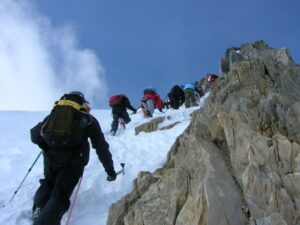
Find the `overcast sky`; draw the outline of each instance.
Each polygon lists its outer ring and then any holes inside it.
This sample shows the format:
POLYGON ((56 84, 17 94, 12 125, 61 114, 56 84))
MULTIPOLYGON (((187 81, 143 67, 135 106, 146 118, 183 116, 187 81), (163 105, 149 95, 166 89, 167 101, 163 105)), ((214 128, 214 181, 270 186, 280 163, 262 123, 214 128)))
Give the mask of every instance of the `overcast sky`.
POLYGON ((107 108, 107 100, 110 95, 121 93, 127 94, 134 106, 138 106, 144 86, 155 85, 163 98, 174 84, 183 84, 198 80, 209 72, 219 73, 220 60, 227 48, 262 39, 270 46, 276 48, 287 47, 296 62, 300 63, 300 45, 299 14, 300 2, 295 0, 254 0, 250 1, 230 0, 171 0, 90 0, 86 1, 78 0, 24 0, 20 1, 8 0, 0 0, 0 74, 2 86, 0 93, 2 97, 7 96, 2 104, 0 109, 23 108, 35 109, 48 107, 49 103, 65 92, 76 89, 84 92, 91 101, 94 108, 107 108), (20 100, 29 100, 24 106, 19 106, 20 100), (26 92, 20 96, 20 92, 26 92))

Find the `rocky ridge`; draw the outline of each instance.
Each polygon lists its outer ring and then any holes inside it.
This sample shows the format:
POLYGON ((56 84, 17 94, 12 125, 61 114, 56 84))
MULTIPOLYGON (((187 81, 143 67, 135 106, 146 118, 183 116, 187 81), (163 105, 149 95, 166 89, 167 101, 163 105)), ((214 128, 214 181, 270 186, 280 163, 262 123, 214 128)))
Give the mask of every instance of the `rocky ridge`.
POLYGON ((287 49, 272 49, 262 41, 245 44, 237 48, 228 49, 221 61, 221 71, 222 75, 210 90, 210 95, 202 108, 193 113, 193 118, 191 123, 184 133, 177 138, 168 155, 167 161, 163 167, 158 169, 153 173, 141 172, 134 182, 132 191, 110 207, 107 225, 244 225, 300 225, 300 87, 300 66, 294 63, 287 49))

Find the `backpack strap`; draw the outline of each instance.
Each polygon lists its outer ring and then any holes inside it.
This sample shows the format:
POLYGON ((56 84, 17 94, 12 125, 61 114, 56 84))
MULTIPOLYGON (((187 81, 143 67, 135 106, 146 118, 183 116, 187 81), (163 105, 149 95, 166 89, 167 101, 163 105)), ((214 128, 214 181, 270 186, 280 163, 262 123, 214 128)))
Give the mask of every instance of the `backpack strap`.
POLYGON ((44 137, 44 129, 47 124, 48 124, 49 120, 47 119, 46 121, 42 126, 40 130, 40 136, 43 137, 44 137))
POLYGON ((69 106, 81 112, 87 113, 88 109, 87 105, 86 104, 82 104, 82 105, 74 101, 69 100, 65 99, 61 99, 63 100, 56 101, 54 106, 69 106))

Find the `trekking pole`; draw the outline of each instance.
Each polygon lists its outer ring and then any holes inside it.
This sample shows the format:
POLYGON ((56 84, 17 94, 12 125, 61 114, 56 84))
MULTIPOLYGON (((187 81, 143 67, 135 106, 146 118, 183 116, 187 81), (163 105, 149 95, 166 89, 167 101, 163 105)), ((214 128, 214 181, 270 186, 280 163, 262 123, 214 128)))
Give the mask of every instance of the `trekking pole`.
POLYGON ((72 203, 70 211, 68 217, 66 224, 67 225, 69 224, 70 220, 73 210, 73 208, 74 208, 78 193, 81 183, 83 177, 83 173, 79 181, 75 195, 75 196, 72 203))
MULTIPOLYGON (((11 202, 17 193, 18 191, 21 187, 23 183, 34 166, 42 153, 42 150, 38 155, 34 161, 32 165, 29 169, 27 173, 18 187, 11 198, 8 202, 9 203, 11 202)), ((2 206, 5 207, 5 206, 6 205, 2 206)))
POLYGON ((124 166, 125 168, 125 163, 120 163, 120 164, 122 168, 121 170, 116 173, 116 175, 122 174, 125 175, 125 170, 124 166))

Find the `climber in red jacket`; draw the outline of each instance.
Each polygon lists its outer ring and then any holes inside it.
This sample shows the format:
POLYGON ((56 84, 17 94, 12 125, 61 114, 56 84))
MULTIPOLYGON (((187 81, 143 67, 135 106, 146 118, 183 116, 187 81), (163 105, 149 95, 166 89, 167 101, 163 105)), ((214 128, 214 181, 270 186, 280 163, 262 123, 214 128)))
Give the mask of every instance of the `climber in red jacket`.
POLYGON ((157 91, 155 87, 149 86, 151 87, 147 87, 144 91, 144 95, 142 98, 142 103, 141 107, 144 113, 144 117, 146 118, 154 116, 153 115, 155 107, 156 108, 161 112, 162 112, 163 102, 160 97, 157 93, 157 91))

